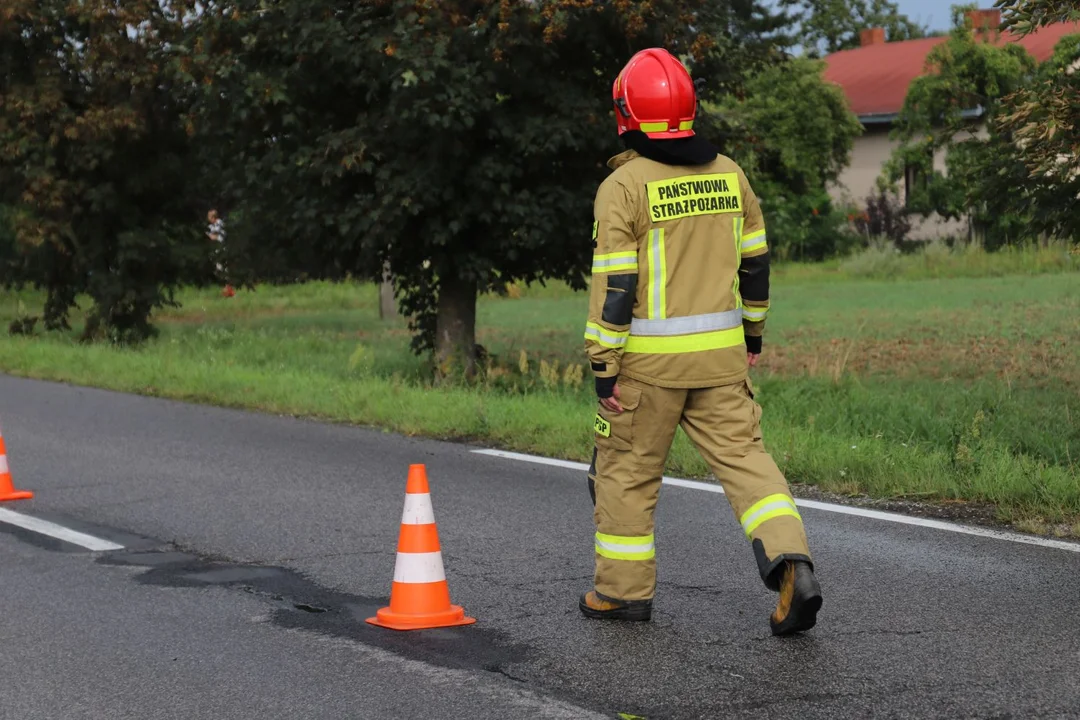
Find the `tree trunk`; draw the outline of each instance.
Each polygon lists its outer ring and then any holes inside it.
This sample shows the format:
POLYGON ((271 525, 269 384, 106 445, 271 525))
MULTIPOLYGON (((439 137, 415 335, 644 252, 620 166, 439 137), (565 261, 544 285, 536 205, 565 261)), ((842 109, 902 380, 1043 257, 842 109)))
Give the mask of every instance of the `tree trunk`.
POLYGON ((460 375, 470 377, 474 374, 476 361, 475 344, 475 327, 477 296, 476 281, 462 279, 449 272, 441 277, 437 305, 436 334, 436 354, 437 372, 440 379, 460 375))
POLYGON ((379 311, 380 319, 391 319, 396 318, 397 314, 392 278, 389 263, 385 263, 383 271, 383 278, 380 286, 379 299, 379 311))

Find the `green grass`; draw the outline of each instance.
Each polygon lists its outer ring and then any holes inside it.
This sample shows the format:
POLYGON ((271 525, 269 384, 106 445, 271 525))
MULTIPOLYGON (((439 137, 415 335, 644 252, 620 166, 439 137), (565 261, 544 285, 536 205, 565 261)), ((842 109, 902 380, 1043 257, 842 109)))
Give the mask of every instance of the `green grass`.
MULTIPOLYGON (((1002 259, 975 253, 903 256, 886 279, 851 269, 878 262, 856 258, 820 266, 785 266, 774 272, 774 304, 761 365, 755 372, 767 445, 791 480, 839 493, 938 501, 972 500, 996 504, 999 518, 1038 531, 1052 524, 1064 535, 1080 532, 1080 278, 1075 263, 1052 250, 1030 253, 1014 274, 999 274, 1002 259), (939 276, 959 261, 967 270, 939 276)), ((583 364, 581 335, 587 298, 560 285, 523 289, 518 297, 483 297, 478 311, 479 340, 492 354, 492 367, 477 387, 431 387, 425 362, 409 353, 405 323, 378 319, 376 289, 367 285, 312 283, 300 286, 264 287, 226 299, 213 292, 184 292, 180 310, 159 315, 160 337, 138 350, 79 345, 68 336, 0 337, 0 369, 16 374, 209 403, 318 417, 443 438, 466 438, 517 450, 587 461, 591 452, 591 419, 596 406, 583 364)), ((671 474, 704 478, 709 471, 680 432, 668 463, 671 474)), ((0 299, 0 318, 11 319, 23 307, 39 308, 38 296, 8 294, 0 299)))
POLYGON ((902 254, 887 243, 875 242, 872 248, 861 251, 850 257, 812 264, 795 263, 776 269, 780 277, 794 281, 833 281, 837 279, 867 279, 912 280, 940 278, 999 277, 1021 274, 1041 274, 1065 272, 1075 272, 1080 264, 1078 248, 1060 242, 1047 247, 1026 246, 1004 248, 990 254, 976 245, 958 245, 951 248, 941 241, 928 242, 918 253, 902 254))

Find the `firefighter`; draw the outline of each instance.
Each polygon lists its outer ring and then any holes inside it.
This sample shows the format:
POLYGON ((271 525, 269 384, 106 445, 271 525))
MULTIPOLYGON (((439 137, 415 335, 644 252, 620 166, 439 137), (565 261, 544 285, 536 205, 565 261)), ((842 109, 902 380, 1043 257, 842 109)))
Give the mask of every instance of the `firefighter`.
POLYGON ((762 334, 769 308, 769 254, 763 217, 755 194, 741 168, 693 132, 697 101, 694 83, 682 63, 663 48, 635 53, 614 82, 613 97, 619 135, 626 150, 607 162, 612 172, 599 187, 594 200, 592 287, 584 341, 600 403, 594 421, 595 445, 588 477, 596 527, 594 588, 580 597, 579 608, 589 618, 649 621, 655 590, 654 514, 665 463, 677 426, 681 426, 715 473, 752 549, 764 585, 780 595, 769 622, 774 635, 785 635, 813 628, 822 599, 802 520, 784 476, 762 445, 759 407, 748 372, 762 352, 762 334))

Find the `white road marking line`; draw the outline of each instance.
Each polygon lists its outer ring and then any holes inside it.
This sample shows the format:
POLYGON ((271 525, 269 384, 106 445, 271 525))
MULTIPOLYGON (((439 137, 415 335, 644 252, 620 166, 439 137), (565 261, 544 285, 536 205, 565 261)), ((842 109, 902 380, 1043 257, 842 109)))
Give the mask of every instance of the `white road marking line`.
POLYGON ((5 523, 45 535, 70 543, 78 545, 92 551, 107 551, 124 549, 124 546, 64 527, 54 523, 2 508, 0 508, 0 522, 5 523))
MULTIPOLYGON (((812 509, 934 529, 1056 549, 1080 554, 1080 543, 1030 536, 1012 532, 965 525, 862 508, 802 499, 795 499, 798 506, 812 509)), ((491 449, 472 450, 472 453, 587 472, 589 468, 588 464, 491 449)), ((722 486, 715 484, 664 476, 662 482, 666 485, 723 494, 722 486)))

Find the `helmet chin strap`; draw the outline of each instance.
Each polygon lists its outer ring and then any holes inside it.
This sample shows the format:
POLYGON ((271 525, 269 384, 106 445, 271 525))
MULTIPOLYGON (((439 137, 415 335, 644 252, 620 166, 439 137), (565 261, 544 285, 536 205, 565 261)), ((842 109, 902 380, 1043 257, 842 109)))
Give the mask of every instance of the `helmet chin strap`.
POLYGON ((620 136, 625 147, 634 150, 644 157, 667 165, 680 166, 694 166, 707 164, 716 159, 718 150, 709 142, 697 135, 691 137, 668 140, 653 140, 640 131, 627 131, 620 136))

